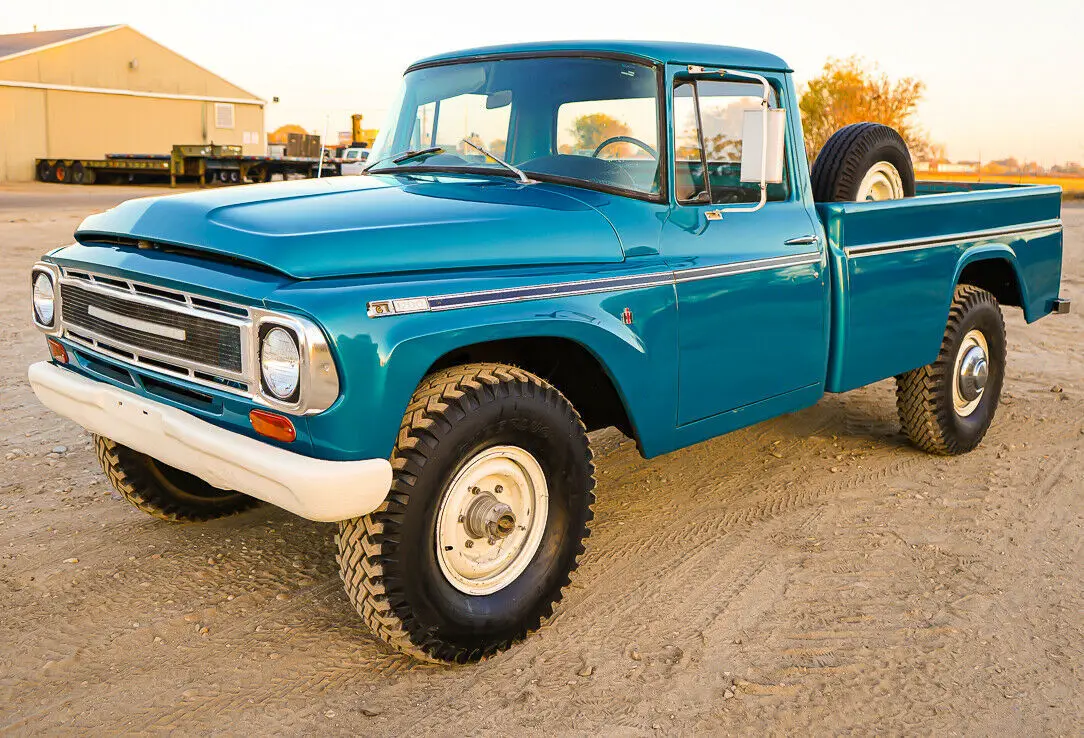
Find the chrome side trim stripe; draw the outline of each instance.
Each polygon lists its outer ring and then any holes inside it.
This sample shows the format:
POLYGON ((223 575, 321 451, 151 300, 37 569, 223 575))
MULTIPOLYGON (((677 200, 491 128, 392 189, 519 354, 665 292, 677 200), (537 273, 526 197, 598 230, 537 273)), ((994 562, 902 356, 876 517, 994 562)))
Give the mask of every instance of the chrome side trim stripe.
POLYGON ((369 317, 384 317, 393 315, 440 311, 551 298, 646 288, 745 273, 819 263, 822 257, 819 251, 799 254, 751 260, 711 266, 656 272, 646 274, 478 291, 423 297, 370 301, 366 307, 369 317))
POLYGON ((891 251, 903 251, 938 246, 955 245, 966 242, 1006 236, 1029 235, 1047 235, 1061 230, 1063 222, 1059 219, 1051 219, 1024 226, 1014 226, 971 231, 920 239, 909 239, 874 243, 844 248, 846 255, 855 257, 891 251))
POLYGON ((820 252, 810 252, 801 254, 757 260, 674 271, 674 279, 678 283, 764 270, 818 263, 821 258, 820 252))

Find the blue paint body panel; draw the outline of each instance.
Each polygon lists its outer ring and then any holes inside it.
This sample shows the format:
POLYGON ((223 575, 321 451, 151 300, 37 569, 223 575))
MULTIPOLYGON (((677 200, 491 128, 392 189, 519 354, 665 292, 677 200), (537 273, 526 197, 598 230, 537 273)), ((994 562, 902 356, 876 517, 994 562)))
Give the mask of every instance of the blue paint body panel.
POLYGON ((817 205, 827 230, 834 285, 833 342, 827 388, 838 393, 931 363, 937 356, 955 285, 964 267, 979 260, 1007 261, 1015 274, 1024 316, 1029 323, 1049 313, 1059 290, 1063 239, 1060 227, 1060 187, 1027 186, 987 189, 932 195, 878 203, 834 203, 817 205), (1028 228, 1037 227, 1034 231, 981 236, 971 234, 1028 228), (905 245, 880 251, 861 251, 882 244, 901 243, 905 245), (946 243, 921 243, 954 236, 961 236, 946 243))
MULTIPOLYGON (((521 185, 505 176, 470 174, 411 174, 350 177, 238 187, 131 201, 83 222, 76 243, 47 257, 61 266, 128 278, 205 297, 309 317, 326 335, 339 373, 341 396, 324 412, 299 418, 295 451, 326 459, 387 458, 410 396, 435 361, 466 346, 505 339, 557 338, 575 342, 596 358, 626 409, 641 451, 649 457, 815 403, 825 391, 844 391, 933 361, 940 343, 954 287, 963 269, 978 260, 1003 259, 1017 276, 1028 322, 1049 313, 1060 284, 1059 189, 1040 187, 972 187, 923 185, 918 198, 884 203, 813 204, 793 83, 781 59, 758 52, 698 45, 558 42, 472 50, 426 60, 442 62, 496 53, 628 53, 660 64, 664 90, 689 63, 766 71, 789 114, 786 132, 790 198, 751 214, 733 213, 709 222, 705 206, 678 204, 671 175, 662 203, 563 184, 521 185), (428 297, 429 310, 370 318, 367 304, 428 297), (1015 229, 1026 233, 968 236, 962 234, 1015 229), (147 241, 173 248, 138 248, 134 241, 147 241), (815 235, 815 244, 783 243, 815 235)), ((78 371, 187 410, 212 423, 250 436, 248 400, 200 386, 188 387, 210 397, 202 408, 152 392, 146 382, 186 384, 142 369, 124 384, 80 360, 78 371)), ((673 128, 673 98, 666 93, 666 124, 673 128)), ((668 172, 675 170, 672 146, 665 154, 668 172)))
POLYGON ((421 66, 436 63, 471 60, 480 57, 529 54, 565 53, 583 56, 602 54, 618 54, 636 57, 648 62, 707 66, 779 71, 790 71, 785 61, 773 54, 745 48, 700 44, 693 43, 623 40, 599 41, 569 41, 538 42, 481 47, 431 56, 416 62, 413 66, 421 66))

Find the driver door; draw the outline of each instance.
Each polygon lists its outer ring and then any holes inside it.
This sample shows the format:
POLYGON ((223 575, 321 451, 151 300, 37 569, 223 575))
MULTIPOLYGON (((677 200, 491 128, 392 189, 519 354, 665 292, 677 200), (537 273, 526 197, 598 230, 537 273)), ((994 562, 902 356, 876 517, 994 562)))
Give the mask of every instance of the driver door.
MULTIPOLYGON (((786 161, 782 183, 768 186, 768 202, 757 212, 722 211, 726 207, 752 208, 759 200, 759 184, 739 182, 743 111, 759 107, 762 86, 754 82, 679 81, 674 88, 674 139, 676 204, 663 230, 662 251, 675 273, 678 309, 679 386, 678 425, 685 425, 824 381, 827 352, 827 275, 811 214, 799 196, 793 178, 792 155, 786 161)), ((788 129, 787 154, 801 144, 790 140, 788 129)))

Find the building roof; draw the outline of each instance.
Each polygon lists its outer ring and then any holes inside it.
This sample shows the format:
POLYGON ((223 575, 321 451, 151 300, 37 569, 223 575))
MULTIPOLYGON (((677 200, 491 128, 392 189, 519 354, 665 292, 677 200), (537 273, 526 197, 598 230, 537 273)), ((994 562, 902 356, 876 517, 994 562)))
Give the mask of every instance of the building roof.
POLYGON ((118 26, 100 26, 80 28, 0 35, 0 59, 30 52, 47 46, 51 46, 67 42, 90 35, 113 29, 118 26))
POLYGON ((651 62, 689 64, 724 67, 729 66, 742 68, 781 71, 790 71, 788 65, 779 57, 770 53, 743 48, 694 43, 655 41, 599 41, 565 41, 539 42, 482 47, 435 55, 416 62, 412 67, 496 55, 556 52, 608 53, 635 56, 651 62))

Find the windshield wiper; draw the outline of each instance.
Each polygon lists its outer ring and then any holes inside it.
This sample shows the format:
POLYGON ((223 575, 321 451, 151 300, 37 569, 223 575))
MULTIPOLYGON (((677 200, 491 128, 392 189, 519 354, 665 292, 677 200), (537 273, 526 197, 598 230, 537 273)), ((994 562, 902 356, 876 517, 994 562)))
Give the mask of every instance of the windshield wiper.
POLYGON ((378 164, 388 161, 398 164, 420 156, 444 153, 444 148, 437 146, 416 150, 409 150, 383 157, 366 166, 362 171, 366 173, 372 169, 378 164))
POLYGON ((523 171, 511 164, 498 157, 482 146, 465 138, 460 141, 473 148, 496 162, 517 175, 521 183, 526 184, 533 184, 534 182, 523 171))

